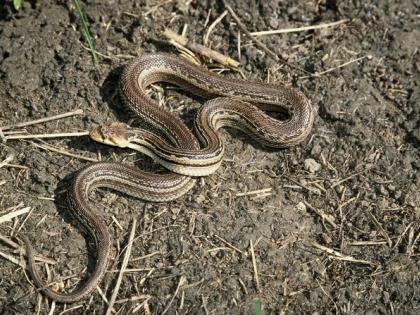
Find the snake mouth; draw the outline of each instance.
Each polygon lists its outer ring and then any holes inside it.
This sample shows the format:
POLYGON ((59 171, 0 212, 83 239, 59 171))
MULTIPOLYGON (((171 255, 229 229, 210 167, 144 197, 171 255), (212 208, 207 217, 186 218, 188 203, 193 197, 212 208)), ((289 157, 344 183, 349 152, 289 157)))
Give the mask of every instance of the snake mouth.
POLYGON ((92 140, 105 144, 124 148, 128 146, 129 142, 129 131, 130 127, 127 124, 119 122, 115 122, 108 125, 104 125, 93 128, 90 130, 89 135, 92 140))
POLYGON ((93 140, 99 142, 103 142, 103 137, 101 131, 101 126, 93 128, 89 131, 89 137, 93 140))

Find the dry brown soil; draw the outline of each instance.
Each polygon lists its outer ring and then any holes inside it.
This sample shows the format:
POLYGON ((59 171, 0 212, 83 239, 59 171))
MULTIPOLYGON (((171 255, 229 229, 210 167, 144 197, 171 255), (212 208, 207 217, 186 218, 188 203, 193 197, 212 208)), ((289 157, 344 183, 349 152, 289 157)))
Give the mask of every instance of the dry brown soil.
MULTIPOLYGON (((201 179, 193 190, 177 201, 161 204, 146 203, 111 191, 99 190, 90 197, 103 211, 113 236, 114 259, 100 287, 104 297, 111 297, 122 259, 133 217, 138 220, 132 255, 114 308, 118 314, 142 313, 193 314, 251 314, 261 301, 263 314, 419 314, 420 283, 419 278, 420 163, 419 154, 420 130, 420 3, 416 1, 342 1, 338 0, 302 1, 229 1, 250 32, 305 26, 347 19, 351 20, 334 28, 258 37, 265 45, 295 68, 273 60, 257 46, 242 35, 239 57, 236 22, 228 15, 218 24, 210 36, 209 46, 240 61, 245 78, 294 85, 310 98, 318 112, 312 132, 305 142, 290 149, 268 150, 236 131, 223 132, 227 150, 222 167, 213 175, 201 179), (299 69, 314 73, 337 69, 314 77, 299 69), (254 249, 258 280, 253 265, 251 241, 254 249), (266 193, 248 194, 263 189, 266 193)), ((18 13, 2 0, 0 9, 0 125, 29 121, 83 108, 83 115, 27 127, 29 134, 82 131, 105 122, 127 119, 116 92, 121 67, 131 58, 144 52, 165 51, 178 52, 161 37, 165 26, 179 32, 187 25, 186 35, 200 43, 209 26, 225 9, 220 1, 151 0, 147 1, 108 0, 82 2, 100 57, 96 68, 84 43, 77 13, 67 1, 25 1, 18 13)), ((92 162, 39 148, 46 144, 83 157, 135 164, 143 168, 154 167, 149 159, 130 151, 107 147, 81 137, 50 140, 12 140, 0 143, 0 162, 13 153, 14 158, 0 168, 0 216, 28 206, 30 211, 0 225, 0 252, 9 258, 0 258, 0 314, 47 314, 52 306, 32 285, 23 268, 10 259, 25 261, 20 251, 8 243, 19 232, 29 236, 39 254, 56 262, 48 265, 51 279, 61 282, 66 290, 73 290, 91 268, 95 258, 84 236, 71 219, 61 197, 72 177, 81 168, 92 162)), ((54 315, 72 307, 66 314, 104 314, 107 308, 106 300, 95 290, 90 298, 71 305, 55 305, 54 315)), ((159 95, 190 123, 199 101, 172 89, 167 89, 159 95)), ((222 68, 202 59, 203 64, 212 69, 222 68)), ((224 71, 221 75, 242 76, 236 71, 224 71)), ((44 262, 38 265, 47 278, 44 262)))

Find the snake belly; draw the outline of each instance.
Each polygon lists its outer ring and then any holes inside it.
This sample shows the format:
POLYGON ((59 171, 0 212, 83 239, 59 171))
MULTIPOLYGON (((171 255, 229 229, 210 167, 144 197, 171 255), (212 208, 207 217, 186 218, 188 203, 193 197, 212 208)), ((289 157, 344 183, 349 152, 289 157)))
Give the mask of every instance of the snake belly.
MULTIPOLYGON (((94 290, 106 272, 111 249, 111 237, 100 210, 90 202, 88 196, 94 189, 106 187, 145 200, 158 202, 172 200, 178 198, 190 190, 195 185, 195 179, 189 176, 202 176, 214 172, 220 164, 224 151, 223 144, 216 130, 225 126, 241 129, 262 144, 273 147, 286 147, 297 144, 304 140, 311 130, 315 113, 309 100, 298 90, 287 86, 246 81, 223 77, 169 54, 158 53, 142 55, 126 65, 121 76, 120 93, 128 109, 145 124, 155 131, 133 128, 127 134, 127 145, 110 144, 129 147, 149 155, 171 171, 163 174, 156 174, 140 170, 131 166, 118 163, 99 162, 84 168, 75 175, 67 194, 69 210, 78 223, 94 241, 96 252, 96 263, 88 279, 70 293, 56 292, 45 284, 35 265, 33 250, 28 238, 23 236, 28 258, 28 269, 35 284, 45 295, 58 302, 70 303, 83 299, 94 290), (165 82, 179 86, 196 95, 211 99, 199 111, 195 121, 196 137, 180 118, 168 111, 164 110, 147 95, 147 89, 152 83, 165 82), (262 110, 281 111, 285 109, 292 113, 287 121, 279 121, 265 114, 262 110)), ((91 134, 92 139, 107 143, 102 130, 95 128, 91 134)))

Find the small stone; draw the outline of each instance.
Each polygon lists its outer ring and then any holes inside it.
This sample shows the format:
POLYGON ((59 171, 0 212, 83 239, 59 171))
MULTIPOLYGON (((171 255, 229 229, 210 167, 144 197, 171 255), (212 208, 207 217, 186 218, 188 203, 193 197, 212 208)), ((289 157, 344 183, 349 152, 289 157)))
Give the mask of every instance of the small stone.
POLYGON ((393 197, 396 199, 400 199, 402 196, 402 192, 401 190, 397 190, 393 192, 393 197))
POLYGON ((287 10, 287 14, 289 15, 293 15, 294 13, 298 11, 298 7, 296 6, 292 7, 289 7, 287 10))
POLYGON ((220 196, 215 192, 212 191, 208 193, 208 196, 212 199, 214 199, 220 196))
POLYGON ((383 294, 383 300, 384 304, 389 304, 390 300, 390 294, 388 292, 384 291, 383 294))
POLYGON ((367 200, 362 200, 361 203, 361 207, 363 208, 367 208, 369 206, 369 202, 365 201, 367 200))
POLYGON ((305 169, 311 173, 315 173, 316 172, 321 168, 321 164, 320 164, 313 159, 311 158, 304 160, 304 165, 305 169))
POLYGON ((344 188, 342 185, 338 185, 334 187, 335 190, 337 194, 341 194, 343 192, 344 188))
POLYGON ((323 241, 327 244, 331 244, 333 240, 332 239, 330 236, 325 233, 322 233, 321 238, 322 236, 323 241))
POLYGON ((311 155, 314 156, 319 156, 322 150, 322 147, 318 144, 314 144, 313 148, 312 146, 311 155))
POLYGON ((382 184, 379 188, 379 192, 384 196, 388 196, 388 192, 382 184))
POLYGON ((269 21, 269 24, 271 28, 276 29, 278 28, 279 24, 278 19, 274 17, 271 17, 269 21))
POLYGON ((199 204, 200 204, 206 199, 204 195, 203 194, 199 194, 201 195, 197 196, 195 201, 199 204))
POLYGON ((302 211, 302 212, 306 211, 306 206, 303 202, 299 202, 296 206, 297 210, 302 211))

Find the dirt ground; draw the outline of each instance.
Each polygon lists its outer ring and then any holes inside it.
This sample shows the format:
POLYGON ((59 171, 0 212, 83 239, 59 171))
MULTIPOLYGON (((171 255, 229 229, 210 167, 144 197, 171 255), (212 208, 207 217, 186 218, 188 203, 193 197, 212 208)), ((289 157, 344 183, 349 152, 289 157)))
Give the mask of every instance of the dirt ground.
MULTIPOLYGON (((229 1, 250 32, 313 25, 348 19, 337 27, 257 37, 272 51, 294 67, 275 61, 244 36, 240 38, 240 56, 238 50, 238 26, 229 14, 218 23, 209 38, 209 46, 240 61, 242 74, 248 79, 291 84, 306 94, 318 111, 312 132, 303 144, 285 150, 268 150, 238 132, 223 132, 227 150, 223 164, 215 174, 201 179, 193 190, 177 201, 161 204, 146 203, 112 191, 98 190, 91 199, 103 209, 113 237, 114 258, 105 279, 89 298, 71 305, 53 304, 39 295, 22 267, 23 253, 12 242, 16 233, 27 234, 38 253, 48 259, 38 265, 44 273, 70 291, 79 284, 95 257, 87 245, 88 240, 69 218, 66 206, 60 199, 73 175, 82 167, 93 162, 81 158, 134 163, 143 168, 154 167, 149 159, 131 151, 102 146, 85 137, 43 140, 11 140, 0 143, 0 217, 27 207, 31 210, 0 224, 0 256, 0 288, 0 314, 48 314, 55 306, 54 314, 104 314, 121 266, 133 218, 138 220, 133 250, 114 308, 118 314, 268 314, 420 314, 419 248, 420 194, 419 154, 420 132, 420 3, 416 1, 343 1, 337 0, 279 1, 229 1), (77 156, 71 157, 52 150, 50 146, 77 156)), ((81 109, 84 114, 33 126, 4 131, 4 136, 22 128, 31 134, 84 131, 102 123, 127 119, 116 92, 121 65, 143 52, 168 51, 179 53, 161 36, 165 26, 179 33, 186 27, 186 36, 201 43, 211 23, 225 11, 222 1, 153 0, 147 1, 108 0, 82 2, 100 56, 97 68, 85 46, 77 13, 67 1, 25 1, 18 13, 3 1, 0 10, 0 126, 33 120, 81 109)), ((160 95, 190 122, 199 103, 172 89, 165 89, 160 95)), ((202 59, 207 67, 220 70, 221 66, 202 59)), ((220 74, 241 77, 240 72, 227 70, 220 74)))

